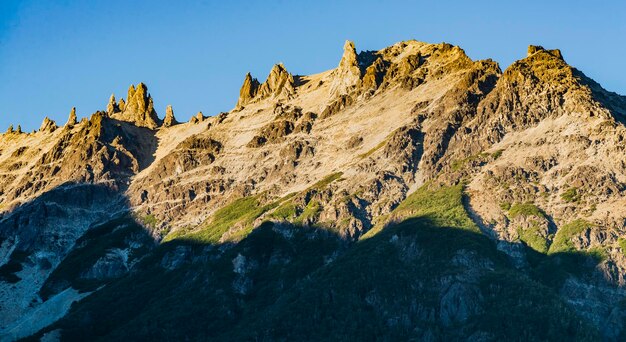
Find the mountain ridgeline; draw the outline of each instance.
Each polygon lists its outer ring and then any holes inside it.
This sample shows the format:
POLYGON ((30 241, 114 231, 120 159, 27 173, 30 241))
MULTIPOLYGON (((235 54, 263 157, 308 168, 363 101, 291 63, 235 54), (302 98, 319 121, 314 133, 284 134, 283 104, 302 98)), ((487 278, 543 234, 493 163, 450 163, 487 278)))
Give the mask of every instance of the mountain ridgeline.
POLYGON ((208 117, 199 112, 182 124, 169 105, 160 119, 146 85, 131 86, 125 99, 111 96, 107 108, 79 121, 74 108, 62 127, 46 117, 39 130, 29 133, 11 127, 0 136, 0 340, 410 340, 625 340, 626 332, 626 97, 606 90, 566 62, 561 52, 530 45, 526 56, 502 71, 494 60, 472 61, 459 46, 405 41, 378 51, 358 52, 348 40, 337 68, 314 75, 292 75, 282 63, 274 66, 264 83, 247 73, 233 111, 208 117))

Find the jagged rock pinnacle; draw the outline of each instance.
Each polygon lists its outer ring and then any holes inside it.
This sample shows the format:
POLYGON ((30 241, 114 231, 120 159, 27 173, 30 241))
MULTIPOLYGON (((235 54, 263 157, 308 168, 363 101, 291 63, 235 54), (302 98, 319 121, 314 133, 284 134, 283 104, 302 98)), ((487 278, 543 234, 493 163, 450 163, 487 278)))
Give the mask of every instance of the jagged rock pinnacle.
POLYGON ((110 98, 109 102, 107 106, 107 112, 109 116, 111 116, 120 110, 116 102, 115 96, 113 93, 110 98))
POLYGON ((361 71, 359 67, 355 46, 352 41, 347 40, 344 45, 342 57, 338 66, 333 73, 330 91, 331 95, 339 95, 348 93, 351 88, 357 84, 361 77, 361 71))
POLYGON ((292 74, 288 72, 282 63, 280 63, 273 66, 265 82, 260 84, 257 79, 252 77, 250 73, 246 74, 244 81, 240 90, 240 95, 235 109, 242 109, 244 105, 248 104, 254 100, 259 100, 271 97, 276 98, 280 97, 285 98, 292 98, 295 93, 295 82, 292 74))
POLYGON ((242 108, 246 104, 250 102, 256 95, 259 89, 260 84, 257 79, 252 77, 250 73, 248 72, 245 77, 243 84, 240 90, 240 94, 237 105, 237 108, 242 108))
POLYGON ((58 127, 55 122, 47 117, 45 117, 40 127, 39 131, 42 132, 46 132, 50 133, 55 131, 58 127))
POLYGON ((76 108, 74 107, 73 106, 70 112, 68 120, 66 124, 66 126, 70 128, 74 126, 77 122, 76 108))
MULTIPOLYGON (((135 86, 131 84, 127 92, 127 97, 129 100, 134 97, 135 90, 135 86)), ((144 83, 140 83, 140 85, 142 84, 144 83)))
POLYGON ((286 69, 282 63, 274 65, 265 82, 260 87, 258 92, 260 98, 264 98, 272 96, 277 97, 281 95, 290 96, 294 94, 294 81, 293 77, 286 69))
POLYGON ((170 127, 179 123, 175 118, 173 110, 171 105, 166 106, 166 112, 165 117, 163 123, 163 127, 170 127))
POLYGON ((147 86, 143 83, 139 83, 135 88, 134 84, 129 87, 126 102, 120 101, 119 105, 114 104, 115 99, 112 95, 111 99, 114 103, 110 103, 113 113, 108 110, 110 116, 119 120, 131 122, 138 126, 154 129, 158 127, 160 123, 160 121, 154 108, 153 100, 151 96, 148 92, 147 86))
POLYGON ((14 128, 12 124, 8 127, 8 128, 6 132, 8 134, 14 133, 14 128))
POLYGON ((189 122, 193 124, 195 124, 204 121, 205 118, 202 112, 200 111, 194 116, 192 116, 189 122))
POLYGON ((15 133, 20 134, 24 133, 22 131, 21 125, 18 125, 16 130, 15 133))
POLYGON ((346 40, 343 49, 343 54, 339 64, 338 68, 343 71, 349 72, 355 75, 360 76, 360 71, 357 58, 358 57, 356 51, 354 43, 352 41, 346 40))

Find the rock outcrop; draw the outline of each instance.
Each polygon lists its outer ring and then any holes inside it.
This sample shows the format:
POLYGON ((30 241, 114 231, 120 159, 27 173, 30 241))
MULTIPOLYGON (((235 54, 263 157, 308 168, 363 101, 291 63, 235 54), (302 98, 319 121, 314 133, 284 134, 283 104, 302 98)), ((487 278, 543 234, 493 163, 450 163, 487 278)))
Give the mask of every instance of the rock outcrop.
POLYGON ((116 101, 115 96, 116 95, 112 94, 107 105, 107 112, 109 116, 113 116, 116 113, 120 112, 120 110, 116 101))
POLYGON ((146 127, 152 129, 156 129, 161 123, 154 108, 152 97, 148 92, 147 86, 143 83, 139 83, 136 88, 132 84, 129 88, 126 100, 125 102, 118 104, 115 101, 115 97, 112 95, 109 103, 107 109, 110 117, 123 121, 131 122, 140 127, 146 127))
POLYGON ((240 90, 240 93, 236 108, 242 108, 256 96, 259 88, 260 84, 256 78, 252 78, 251 74, 247 73, 244 80, 243 84, 240 90))
POLYGON ((546 52, 559 59, 563 59, 562 53, 559 49, 547 50, 545 49, 541 46, 530 45, 528 48, 527 57, 529 57, 535 53, 541 51, 542 51, 546 52))
POLYGON ((245 78, 240 91, 240 95, 235 109, 240 110, 245 105, 251 102, 271 98, 277 100, 287 100, 293 97, 295 93, 295 86, 294 77, 287 71, 282 63, 273 66, 265 82, 261 84, 248 73, 245 78))
POLYGON ((166 112, 165 117, 163 121, 163 127, 170 127, 179 124, 174 115, 174 113, 171 105, 166 106, 166 112))
POLYGON ((47 117, 45 117, 39 129, 40 132, 51 133, 55 131, 58 127, 55 122, 47 117))
POLYGON ((190 123, 195 124, 199 123, 204 121, 205 117, 201 111, 196 114, 197 115, 192 116, 190 120, 189 121, 190 123))
POLYGON ((72 107, 67 121, 65 126, 69 128, 71 128, 75 125, 77 124, 77 120, 76 109, 75 107, 72 107))
POLYGON ((337 68, 333 72, 331 77, 332 79, 330 89, 331 97, 338 95, 344 95, 350 93, 358 83, 361 77, 361 71, 354 43, 350 41, 346 41, 343 48, 343 55, 337 68))
POLYGON ((269 97, 278 98, 290 98, 294 93, 294 80, 292 75, 287 71, 282 63, 273 66, 265 82, 259 86, 257 95, 261 100, 269 97))

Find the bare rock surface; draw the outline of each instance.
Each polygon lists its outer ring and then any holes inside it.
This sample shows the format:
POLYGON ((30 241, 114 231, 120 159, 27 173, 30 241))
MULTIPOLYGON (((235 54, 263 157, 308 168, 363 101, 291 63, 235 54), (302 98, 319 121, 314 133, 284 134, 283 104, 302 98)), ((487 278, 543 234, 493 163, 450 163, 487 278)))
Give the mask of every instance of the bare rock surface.
MULTIPOLYGON (((626 281, 626 153, 626 97, 608 91, 567 63, 561 51, 530 45, 525 56, 503 71, 494 60, 471 60, 459 46, 407 41, 376 51, 357 52, 354 43, 347 41, 337 68, 314 75, 292 75, 281 63, 274 66, 263 84, 247 73, 233 111, 206 117, 200 112, 187 123, 177 123, 170 105, 161 121, 145 84, 130 87, 125 100, 111 97, 106 109, 78 122, 74 108, 62 129, 46 117, 38 132, 27 134, 12 127, 0 136, 0 261, 20 263, 22 270, 0 285, 1 328, 16 327, 20 319, 42 307, 38 292, 55 267, 75 248, 74 243, 96 223, 119 211, 130 210, 157 241, 199 236, 219 219, 230 218, 229 204, 248 199, 254 206, 253 217, 231 222, 211 235, 212 244, 234 245, 266 220, 295 222, 306 227, 323 227, 351 244, 373 229, 391 222, 394 210, 411 194, 424 185, 453 186, 464 183, 464 205, 474 221, 521 270, 528 270, 533 252, 558 257, 559 253, 597 253, 602 259, 590 276, 566 280, 558 294, 611 341, 623 336, 625 311, 617 303, 623 300, 626 281)), ((483 300, 475 275, 470 269, 459 279, 445 279, 437 313, 424 314, 446 326, 458 325, 481 313, 483 300)), ((133 271, 125 248, 109 248, 81 276, 86 279, 118 278, 133 271)), ((253 285, 249 276, 257 266, 241 254, 231 261, 235 277, 231 286, 239 295, 249 294, 253 285)), ((193 252, 181 247, 161 258, 161 268, 172 271, 192 260, 193 252)), ((461 253, 454 260, 481 270, 490 268, 461 253)))

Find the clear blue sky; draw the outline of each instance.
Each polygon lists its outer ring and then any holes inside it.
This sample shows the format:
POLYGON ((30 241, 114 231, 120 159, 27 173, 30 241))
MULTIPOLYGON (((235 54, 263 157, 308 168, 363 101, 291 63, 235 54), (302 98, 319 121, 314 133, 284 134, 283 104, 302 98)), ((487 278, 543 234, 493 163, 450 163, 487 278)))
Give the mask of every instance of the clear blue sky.
POLYGON ((335 67, 339 60, 344 39, 354 40, 358 50, 379 49, 402 40, 414 39, 435 43, 445 41, 462 47, 474 59, 493 58, 504 68, 516 60, 524 57, 529 43, 561 49, 567 61, 610 90, 626 95, 626 5, 621 1, 527 1, 514 3, 506 1, 271 1, 92 1, 28 1, 0 0, 0 130, 5 130, 10 123, 19 124, 28 131, 38 127, 46 115, 64 124, 71 107, 76 106, 80 117, 105 108, 111 93, 124 97, 129 84, 145 81, 153 96, 158 114, 162 117, 167 104, 172 104, 178 120, 186 120, 199 110, 210 116, 231 109, 235 104, 240 86, 247 70, 262 81, 275 63, 282 62, 292 74, 312 74, 335 67))

